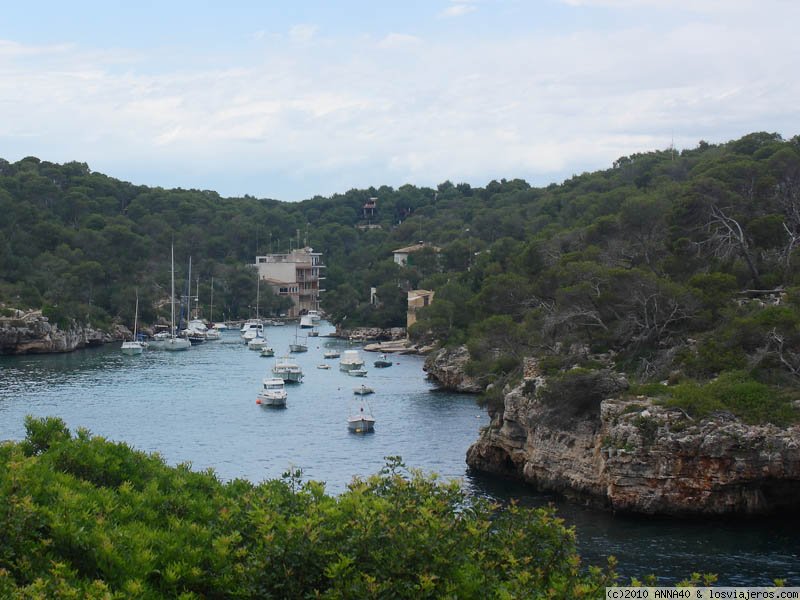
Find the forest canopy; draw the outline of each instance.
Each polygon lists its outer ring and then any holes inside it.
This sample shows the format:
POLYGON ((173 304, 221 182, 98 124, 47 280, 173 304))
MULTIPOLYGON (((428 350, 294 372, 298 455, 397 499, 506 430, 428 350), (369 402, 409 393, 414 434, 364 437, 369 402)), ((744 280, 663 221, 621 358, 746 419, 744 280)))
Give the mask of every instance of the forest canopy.
MULTIPOLYGON (((59 165, 29 157, 15 163, 0 161, 0 302, 7 307, 41 308, 56 321, 87 320, 101 326, 117 320, 132 324, 134 289, 139 292, 141 317, 147 324, 162 315, 169 278, 169 248, 173 242, 182 277, 190 255, 199 280, 201 305, 208 316, 211 277, 214 281, 214 318, 244 318, 253 310, 256 293, 252 264, 256 255, 307 245, 322 253, 325 261, 323 307, 334 322, 381 326, 405 325, 406 290, 420 288, 435 290, 435 300, 409 332, 416 341, 469 345, 474 370, 500 381, 519 374, 524 356, 542 356, 544 369, 554 371, 606 361, 644 381, 714 378, 724 372, 744 373, 766 385, 792 385, 800 379, 800 140, 760 131, 720 145, 704 143, 680 152, 669 149, 619 157, 609 169, 580 175, 539 189, 520 179, 490 181, 484 188, 446 181, 433 188, 412 186, 368 188, 292 203, 249 197, 224 199, 213 191, 151 188, 115 180, 76 162, 59 165), (406 266, 394 263, 392 251, 421 242, 430 250, 410 254, 406 266)), ((262 296, 262 313, 281 310, 280 299, 262 296)))

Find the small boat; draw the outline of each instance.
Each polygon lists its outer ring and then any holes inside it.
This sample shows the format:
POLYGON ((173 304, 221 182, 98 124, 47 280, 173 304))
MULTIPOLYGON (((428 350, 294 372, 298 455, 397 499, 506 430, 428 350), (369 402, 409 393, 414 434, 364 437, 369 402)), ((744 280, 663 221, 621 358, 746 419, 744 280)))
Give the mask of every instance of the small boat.
POLYGON ((318 337, 319 335, 319 331, 315 328, 314 328, 309 331, 308 333, 308 337, 318 337))
POLYGON ((319 311, 317 310, 312 309, 307 312, 307 316, 309 316, 313 324, 318 324, 321 319, 321 315, 319 311))
POLYGON ((307 352, 308 348, 307 344, 301 343, 298 339, 297 329, 296 328, 295 339, 294 343, 290 344, 289 348, 290 352, 295 353, 307 352))
POLYGON ((300 327, 305 329, 306 328, 312 328, 314 324, 310 315, 302 315, 300 321, 300 327))
POLYGON ((285 383, 283 379, 277 378, 265 378, 262 382, 262 391, 257 395, 256 404, 263 406, 278 406, 283 407, 286 405, 287 393, 285 389, 285 383))
POLYGON ((324 364, 319 364, 318 366, 317 364, 317 369, 321 369, 325 370, 330 369, 330 365, 324 364))
POLYGON ((274 349, 270 347, 265 347, 261 350, 260 355, 262 357, 273 357, 274 355, 274 349))
POLYGON ((360 356, 358 350, 345 350, 340 360, 340 370, 345 371, 349 371, 355 369, 361 369, 364 365, 364 360, 360 356))
POLYGON ((248 342, 256 337, 263 337, 263 324, 260 319, 251 319, 244 323, 240 331, 240 335, 245 342, 248 342))
POLYGON ((382 354, 378 360, 374 361, 374 367, 379 368, 386 368, 392 366, 392 361, 388 360, 385 354, 382 354))
POLYGON ((330 351, 325 351, 323 357, 326 359, 332 359, 339 358, 340 356, 340 352, 336 350, 328 350, 330 351))
POLYGON ((121 348, 121 353, 128 355, 137 355, 142 354, 145 346, 143 342, 139 341, 137 337, 138 321, 138 291, 136 297, 135 319, 134 323, 133 338, 131 341, 123 341, 121 348))
POLYGON ((370 413, 369 408, 361 405, 358 412, 348 417, 348 430, 354 433, 369 433, 374 431, 375 418, 370 413))
POLYGON ((355 377, 366 377, 367 375, 367 370, 363 368, 359 368, 355 369, 351 369, 347 371, 346 371, 348 375, 355 377))
POLYGON ((261 351, 267 347, 267 341, 265 337, 257 336, 248 341, 247 345, 249 350, 261 351))
POLYGON ((368 395, 374 393, 374 389, 371 388, 363 384, 362 385, 356 388, 354 388, 354 394, 359 395, 368 395))
POLYGON ((282 378, 284 382, 289 382, 298 383, 302 381, 303 373, 301 368, 293 358, 287 356, 277 358, 272 370, 273 374, 277 377, 282 378))

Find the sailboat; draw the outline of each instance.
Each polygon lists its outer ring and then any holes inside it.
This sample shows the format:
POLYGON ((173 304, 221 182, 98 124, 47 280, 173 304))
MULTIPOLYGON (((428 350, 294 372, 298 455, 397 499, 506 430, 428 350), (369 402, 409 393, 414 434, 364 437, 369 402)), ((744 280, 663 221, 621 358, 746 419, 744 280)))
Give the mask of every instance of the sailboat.
POLYGON ((123 341, 121 348, 122 353, 128 355, 135 355, 142 354, 145 345, 137 339, 138 323, 138 290, 136 296, 135 320, 134 322, 133 339, 130 341, 123 341))
POLYGON ((188 350, 191 345, 190 341, 185 338, 176 337, 175 332, 175 299, 174 276, 174 245, 171 249, 171 313, 170 336, 165 342, 164 349, 170 351, 188 350))
POLYGON ((299 342, 298 338, 297 329, 296 330, 295 337, 295 341, 292 345, 291 343, 289 348, 291 353, 308 352, 308 346, 299 342))
POLYGON ((240 331, 242 337, 245 343, 249 343, 256 338, 264 338, 264 324, 259 315, 260 276, 257 272, 257 287, 256 310, 256 319, 248 319, 243 325, 240 331))
POLYGON ((213 325, 213 304, 214 284, 214 279, 212 275, 211 280, 210 305, 209 314, 209 321, 212 325, 207 329, 206 334, 206 339, 209 341, 216 341, 221 339, 221 335, 219 329, 213 325))

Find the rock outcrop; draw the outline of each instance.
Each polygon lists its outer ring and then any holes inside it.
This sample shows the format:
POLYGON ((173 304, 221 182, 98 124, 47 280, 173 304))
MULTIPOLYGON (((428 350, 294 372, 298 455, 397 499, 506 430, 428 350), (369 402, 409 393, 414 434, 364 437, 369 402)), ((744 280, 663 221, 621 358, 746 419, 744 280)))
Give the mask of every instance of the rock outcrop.
POLYGON ((367 327, 361 327, 348 329, 337 327, 332 337, 361 341, 382 340, 380 341, 393 340, 401 340, 406 338, 406 332, 405 328, 399 327, 389 328, 367 327))
MULTIPOLYGON (((541 377, 506 391, 503 412, 498 412, 475 444, 468 450, 467 463, 474 469, 519 478, 541 489, 554 490, 574 499, 620 511, 676 515, 768 514, 800 508, 800 426, 747 425, 726 412, 696 421, 679 409, 662 407, 649 398, 619 399, 619 392, 580 405, 579 399, 565 400, 542 392, 548 385, 541 377)), ((606 394, 616 386, 609 381, 606 394)))
POLYGON ((428 378, 436 382, 439 387, 446 390, 467 393, 478 393, 483 392, 487 384, 478 378, 466 374, 466 365, 469 360, 469 352, 465 345, 455 348, 442 348, 429 354, 422 369, 428 374, 428 378))
POLYGON ((70 352, 76 349, 107 343, 124 337, 124 328, 112 334, 73 323, 69 329, 63 330, 53 324, 39 311, 23 312, 17 311, 15 315, 8 317, 0 317, 0 354, 17 354, 70 352))

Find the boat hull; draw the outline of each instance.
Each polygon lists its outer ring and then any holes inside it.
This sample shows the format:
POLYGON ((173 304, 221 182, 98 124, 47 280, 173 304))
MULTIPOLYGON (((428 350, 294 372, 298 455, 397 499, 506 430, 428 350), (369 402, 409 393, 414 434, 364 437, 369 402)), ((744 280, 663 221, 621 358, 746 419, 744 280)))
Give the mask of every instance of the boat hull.
POLYGON ((366 417, 351 417, 348 421, 348 431, 355 433, 369 433, 374 432, 374 419, 366 417))

